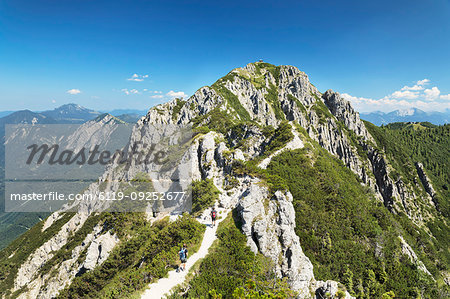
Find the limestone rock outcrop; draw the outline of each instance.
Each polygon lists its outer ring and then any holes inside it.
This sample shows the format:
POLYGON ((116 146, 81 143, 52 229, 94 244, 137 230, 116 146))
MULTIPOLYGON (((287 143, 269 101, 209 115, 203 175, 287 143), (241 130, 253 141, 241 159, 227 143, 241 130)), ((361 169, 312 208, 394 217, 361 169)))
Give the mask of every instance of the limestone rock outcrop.
POLYGON ((428 193, 432 200, 435 205, 437 206, 436 196, 436 192, 430 180, 425 171, 423 164, 419 162, 415 163, 415 164, 419 178, 423 185, 426 192, 428 193))
POLYGON ((292 195, 288 192, 284 193, 277 191, 271 198, 266 189, 261 187, 256 184, 252 184, 249 188, 242 196, 238 204, 237 209, 242 221, 242 229, 248 240, 247 243, 255 253, 260 252, 264 255, 270 257, 274 263, 277 274, 281 277, 288 277, 288 281, 290 285, 294 290, 298 291, 301 298, 307 298, 310 294, 310 285, 314 282, 313 267, 310 261, 303 252, 298 237, 295 233, 295 212, 292 203, 292 195))
POLYGON ((425 266, 422 261, 420 261, 416 254, 409 244, 406 242, 402 236, 398 236, 401 242, 402 253, 409 258, 412 263, 416 265, 418 269, 429 275, 432 279, 434 279, 432 275, 425 266))

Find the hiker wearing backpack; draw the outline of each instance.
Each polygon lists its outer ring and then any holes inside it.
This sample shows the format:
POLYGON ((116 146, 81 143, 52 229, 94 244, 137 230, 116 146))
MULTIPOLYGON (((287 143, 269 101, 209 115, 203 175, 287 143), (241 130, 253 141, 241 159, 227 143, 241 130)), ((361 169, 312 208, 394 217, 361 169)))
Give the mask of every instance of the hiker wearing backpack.
POLYGON ((181 263, 179 269, 183 271, 185 270, 188 254, 188 250, 186 244, 183 244, 183 246, 179 252, 179 255, 181 263))
POLYGON ((216 222, 217 212, 214 207, 213 207, 211 211, 212 226, 215 226, 216 222))

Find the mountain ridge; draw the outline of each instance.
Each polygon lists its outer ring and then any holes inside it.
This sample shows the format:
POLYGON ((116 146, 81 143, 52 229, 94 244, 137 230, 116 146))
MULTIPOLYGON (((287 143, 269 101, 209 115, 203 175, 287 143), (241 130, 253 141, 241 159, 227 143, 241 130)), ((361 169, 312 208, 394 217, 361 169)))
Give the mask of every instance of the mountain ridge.
POLYGON ((432 123, 436 125, 441 125, 446 124, 450 122, 450 110, 447 109, 445 112, 438 112, 436 111, 426 112, 417 108, 410 108, 412 109, 396 110, 386 113, 380 111, 361 113, 361 117, 366 120, 378 126, 396 122, 428 122, 432 123))
POLYGON ((45 111, 41 112, 41 113, 58 121, 62 121, 66 123, 82 123, 89 120, 93 119, 101 113, 81 106, 73 103, 68 103, 70 104, 65 104, 52 110, 45 111))
MULTIPOLYGON (((267 258, 276 277, 283 278, 299 298, 326 297, 381 297, 393 291, 402 297, 416 296, 424 292, 430 297, 446 297, 447 262, 437 251, 448 254, 448 249, 431 225, 439 220, 443 231, 449 230, 445 220, 423 185, 425 172, 404 174, 395 163, 396 156, 388 155, 377 128, 361 120, 359 114, 336 92, 329 90, 322 94, 310 83, 307 75, 293 66, 276 66, 265 63, 251 63, 244 67, 233 70, 210 86, 202 87, 186 100, 176 99, 152 108, 137 123, 130 139, 130 144, 137 140, 149 143, 148 126, 164 124, 192 124, 195 134, 186 153, 193 158, 192 177, 195 184, 207 184, 193 199, 200 207, 199 213, 206 213, 206 207, 216 202, 220 207, 233 209, 233 219, 228 230, 222 230, 221 242, 227 243, 226 231, 240 234, 250 251, 244 255, 267 258), (219 191, 202 198, 203 194, 214 188, 219 191), (296 137, 302 141, 293 147, 291 143, 296 137), (266 168, 258 167, 263 160, 266 168)), ((155 264, 143 262, 140 248, 131 265, 140 261, 142 266, 111 270, 111 262, 116 261, 118 252, 124 253, 130 241, 112 230, 94 229, 94 240, 89 233, 95 225, 105 228, 105 223, 91 214, 77 213, 61 227, 54 227, 56 234, 47 236, 47 246, 41 245, 27 254, 28 258, 5 274, 10 284, 6 295, 13 294, 69 297, 87 292, 86 285, 91 281, 97 281, 93 295, 121 294, 130 296, 145 287, 139 279, 138 290, 117 281, 115 277, 126 277, 131 280, 154 273, 155 264), (107 233, 110 240, 106 254, 89 272, 79 272, 86 263, 81 254, 88 247, 101 241, 94 241, 107 233), (65 254, 71 254, 71 259, 64 260, 64 266, 58 264, 50 251, 48 245, 58 252, 71 242, 75 242, 65 254), (75 240, 87 240, 82 246, 69 236, 83 227, 88 220, 89 228, 75 240), (36 269, 44 266, 51 270, 36 276, 36 269), (103 281, 101 276, 113 272, 111 280, 103 281)), ((200 280, 207 284, 208 288, 229 296, 240 287, 247 291, 244 282, 249 278, 239 276, 238 266, 223 261, 223 270, 229 271, 235 289, 224 282, 219 284, 220 270, 201 263, 199 272, 189 284, 187 298, 201 290, 200 280)), ((99 190, 116 191, 122 188, 115 182, 119 178, 133 178, 146 171, 145 166, 135 165, 126 171, 112 167, 85 192, 95 192, 99 190)), ((144 280, 148 283, 163 276, 167 272, 163 271, 144 280)), ((230 251, 227 259, 239 261, 240 255, 230 251)), ((5 249, 6 256, 20 248, 12 246, 5 249)), ((253 282, 264 286, 264 279, 258 276, 253 282)), ((154 221, 162 219, 148 215, 154 221)), ((133 254, 122 257, 133 259, 133 254)), ((126 222, 118 222, 127 227, 126 222)))
POLYGON ((49 124, 54 123, 69 124, 67 123, 81 124, 87 121, 92 120, 102 114, 107 113, 115 117, 122 118, 127 122, 135 122, 144 115, 146 111, 133 109, 118 109, 107 112, 100 112, 79 105, 74 103, 67 103, 51 110, 39 111, 32 111, 27 109, 15 111, 6 111, 0 112, 0 123, 5 124, 31 123, 32 119, 36 118, 35 123, 49 124))

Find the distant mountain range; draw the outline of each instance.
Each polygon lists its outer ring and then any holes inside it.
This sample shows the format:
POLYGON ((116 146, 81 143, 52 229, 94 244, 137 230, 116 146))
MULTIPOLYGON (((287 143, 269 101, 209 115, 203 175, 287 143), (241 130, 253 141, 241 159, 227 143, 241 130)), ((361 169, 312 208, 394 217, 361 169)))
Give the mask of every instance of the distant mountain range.
POLYGON ((0 111, 0 126, 7 124, 17 124, 21 123, 26 124, 36 123, 43 124, 81 124, 94 119, 104 113, 110 114, 128 123, 135 123, 138 119, 146 114, 146 110, 126 109, 119 109, 101 112, 89 109, 76 104, 70 103, 72 104, 66 104, 52 110, 34 112, 29 110, 11 111, 0 111))
MULTIPOLYGON (((82 123, 94 119, 103 113, 107 113, 129 123, 134 123, 148 112, 147 110, 131 109, 117 109, 101 112, 89 109, 76 104, 66 104, 52 110, 37 112, 33 112, 29 110, 13 111, 0 111, 0 125, 7 123, 31 123, 33 119, 37 122, 42 124, 59 123, 82 123)), ((436 125, 442 125, 450 122, 450 108, 443 112, 426 112, 416 108, 411 109, 397 110, 387 113, 379 111, 360 113, 361 118, 378 126, 396 122, 429 122, 436 125)))
POLYGON ((10 114, 0 118, 0 125, 7 124, 30 124, 34 123, 45 124, 80 124, 98 117, 102 113, 85 108, 76 104, 67 104, 52 110, 39 112, 35 112, 28 110, 22 110, 10 113, 10 114))
POLYGON ((448 109, 444 112, 426 112, 416 108, 401 110, 397 110, 387 113, 379 111, 367 113, 360 113, 360 117, 365 120, 370 122, 378 126, 396 122, 429 122, 436 125, 440 125, 444 124, 449 123, 450 117, 450 109, 448 109))
POLYGON ((87 121, 95 118, 101 114, 101 112, 96 111, 88 109, 76 104, 66 104, 52 110, 42 112, 40 113, 57 121, 61 121, 65 123, 83 123, 87 121))

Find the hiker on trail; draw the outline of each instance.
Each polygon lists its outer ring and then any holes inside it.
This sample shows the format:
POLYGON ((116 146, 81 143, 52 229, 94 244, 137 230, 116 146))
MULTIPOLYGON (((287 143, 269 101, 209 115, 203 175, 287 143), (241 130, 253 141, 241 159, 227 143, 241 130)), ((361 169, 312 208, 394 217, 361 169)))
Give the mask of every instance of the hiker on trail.
POLYGON ((183 271, 185 270, 188 254, 188 250, 186 244, 183 244, 183 246, 179 252, 179 255, 181 263, 179 269, 181 269, 183 271))
POLYGON ((217 212, 214 207, 213 207, 211 211, 212 226, 215 226, 216 222, 217 212))

